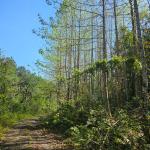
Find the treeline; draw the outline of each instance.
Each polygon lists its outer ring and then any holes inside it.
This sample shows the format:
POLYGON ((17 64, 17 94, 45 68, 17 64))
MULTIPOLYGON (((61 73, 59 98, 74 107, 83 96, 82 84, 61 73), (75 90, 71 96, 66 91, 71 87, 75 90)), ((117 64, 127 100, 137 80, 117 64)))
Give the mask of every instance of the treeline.
POLYGON ((52 83, 51 83, 45 79, 43 79, 35 74, 31 72, 23 67, 17 67, 16 63, 15 62, 12 58, 4 56, 0 53, 0 134, 3 130, 2 127, 6 128, 10 126, 17 120, 26 117, 37 115, 44 113, 49 110, 50 106, 51 98, 52 100, 51 94, 53 87, 52 83))
POLYGON ((47 47, 39 51, 46 62, 37 62, 38 66, 45 72, 49 74, 55 81, 57 96, 56 98, 59 103, 58 110, 50 114, 46 121, 47 127, 55 127, 66 133, 70 136, 75 147, 79 149, 92 150, 103 150, 142 149, 149 149, 150 136, 150 132, 149 128, 150 124, 150 66, 149 59, 150 61, 150 30, 149 1, 125 0, 103 0, 99 1, 95 0, 65 0, 61 1, 55 0, 50 1, 46 0, 47 4, 56 9, 56 13, 55 17, 46 22, 39 14, 39 20, 42 26, 41 31, 33 31, 39 36, 43 38, 47 43, 47 47))
MULTIPOLYGON (((123 89, 123 99, 128 100, 134 97, 145 97, 144 92, 145 94, 150 90, 149 82, 149 46, 150 48, 149 39, 149 3, 146 1, 137 2, 136 0, 127 0, 121 1, 117 0, 111 1, 86 1, 82 0, 70 1, 64 0, 66 1, 45 1, 50 5, 51 5, 57 9, 55 18, 50 18, 49 22, 46 22, 39 14, 39 20, 43 26, 39 32, 34 31, 37 35, 42 37, 46 41, 48 45, 46 49, 41 49, 40 52, 45 59, 45 63, 38 62, 39 66, 57 80, 58 87, 57 91, 58 99, 60 97, 66 99, 76 99, 80 93, 80 81, 74 81, 74 75, 94 66, 97 61, 105 60, 106 62, 119 55, 118 59, 125 59, 131 58, 131 65, 141 65, 141 72, 139 77, 127 69, 132 69, 125 65, 120 73, 119 70, 109 69, 108 73, 99 71, 99 73, 95 72, 97 77, 88 74, 84 75, 84 79, 89 83, 88 85, 90 93, 88 94, 94 95, 94 90, 98 85, 103 90, 98 93, 103 93, 103 97, 108 100, 109 93, 115 93, 107 88, 109 80, 117 80, 118 84, 114 83, 117 88, 113 88, 116 90, 123 89), (99 83, 96 79, 101 80, 99 83)), ((114 99, 118 99, 120 91, 116 92, 114 99)))

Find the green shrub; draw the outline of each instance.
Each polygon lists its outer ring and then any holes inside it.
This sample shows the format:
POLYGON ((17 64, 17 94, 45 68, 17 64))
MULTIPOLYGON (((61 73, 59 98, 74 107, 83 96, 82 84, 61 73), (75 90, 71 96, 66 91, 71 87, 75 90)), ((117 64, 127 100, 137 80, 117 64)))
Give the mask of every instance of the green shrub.
POLYGON ((54 128, 62 132, 66 132, 71 127, 77 125, 81 125, 86 123, 87 119, 87 113, 84 109, 83 110, 81 106, 78 106, 78 109, 75 103, 74 105, 74 102, 66 102, 61 105, 61 107, 56 111, 49 114, 51 115, 48 115, 44 121, 46 123, 44 123, 46 127, 50 128, 54 128))
POLYGON ((0 125, 4 127, 9 127, 15 123, 15 120, 13 114, 7 113, 5 114, 0 116, 0 125))
POLYGON ((129 150, 134 149, 138 149, 140 146, 138 142, 142 139, 143 135, 141 128, 138 122, 129 117, 125 111, 123 110, 118 111, 114 116, 115 117, 111 117, 107 116, 103 108, 99 107, 101 108, 98 110, 91 110, 91 112, 88 120, 86 125, 83 125, 72 127, 70 131, 74 145, 78 148, 84 150, 100 150, 98 149, 107 150, 120 150, 125 149, 129 150))

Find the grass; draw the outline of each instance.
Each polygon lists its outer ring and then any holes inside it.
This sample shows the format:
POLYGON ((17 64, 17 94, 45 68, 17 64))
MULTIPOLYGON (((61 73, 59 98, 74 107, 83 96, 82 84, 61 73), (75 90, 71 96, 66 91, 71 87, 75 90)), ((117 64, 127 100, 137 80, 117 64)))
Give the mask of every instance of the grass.
POLYGON ((1 141, 4 137, 4 133, 8 131, 8 128, 4 127, 1 125, 0 126, 0 139, 1 141))
POLYGON ((9 129, 10 128, 19 121, 23 119, 27 119, 35 117, 34 116, 30 114, 25 114, 11 113, 7 113, 0 116, 0 140, 2 140, 4 136, 4 135, 9 129))

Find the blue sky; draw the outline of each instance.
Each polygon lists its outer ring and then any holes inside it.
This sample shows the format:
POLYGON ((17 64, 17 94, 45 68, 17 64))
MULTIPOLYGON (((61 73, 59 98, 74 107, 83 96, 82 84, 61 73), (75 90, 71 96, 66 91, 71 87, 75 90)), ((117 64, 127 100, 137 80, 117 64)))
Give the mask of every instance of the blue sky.
POLYGON ((38 37, 32 33, 32 29, 37 29, 40 27, 40 23, 38 21, 38 14, 39 12, 41 16, 46 19, 47 18, 54 15, 54 10, 45 3, 45 0, 0 0, 0 47, 6 56, 12 56, 16 62, 18 66, 24 66, 31 70, 33 70, 30 68, 35 68, 34 62, 35 63, 37 59, 40 59, 40 55, 38 54, 38 50, 41 48, 45 47, 45 43, 38 37), (33 67, 28 67, 28 65, 30 65, 33 67))

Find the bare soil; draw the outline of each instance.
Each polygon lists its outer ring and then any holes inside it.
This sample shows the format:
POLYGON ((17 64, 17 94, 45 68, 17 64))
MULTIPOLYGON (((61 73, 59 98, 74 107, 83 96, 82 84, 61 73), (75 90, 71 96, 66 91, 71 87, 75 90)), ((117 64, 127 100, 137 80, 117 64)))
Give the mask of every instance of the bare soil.
POLYGON ((6 137, 1 141, 0 142, 0 150, 73 150, 73 148, 67 144, 61 135, 54 133, 42 128, 40 128, 40 123, 39 119, 30 119, 22 121, 21 122, 14 126, 11 130, 6 133, 4 137, 6 137))

